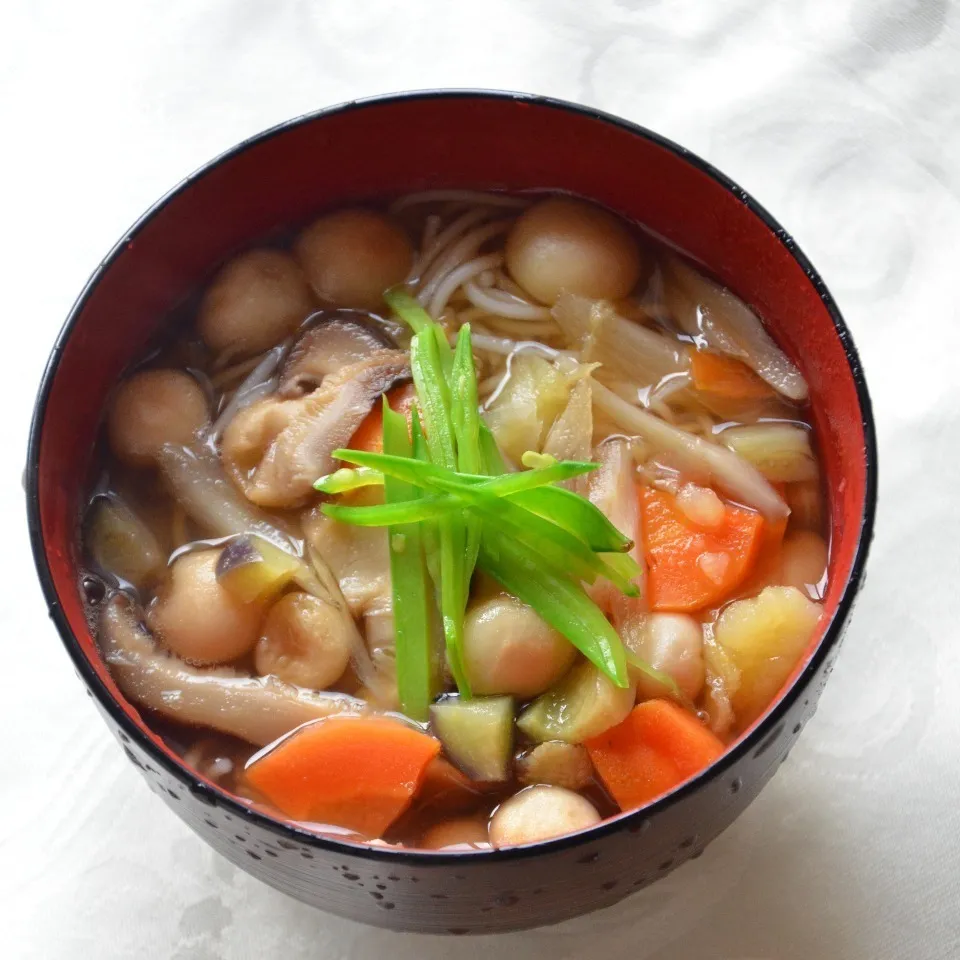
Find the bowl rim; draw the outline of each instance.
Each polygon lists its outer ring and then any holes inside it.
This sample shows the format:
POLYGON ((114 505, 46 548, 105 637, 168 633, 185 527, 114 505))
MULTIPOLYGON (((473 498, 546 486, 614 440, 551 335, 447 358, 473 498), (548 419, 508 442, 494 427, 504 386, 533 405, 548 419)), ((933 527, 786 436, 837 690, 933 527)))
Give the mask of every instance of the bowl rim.
POLYGON ((862 584, 875 521, 878 470, 876 437, 872 406, 860 358, 849 330, 822 278, 796 243, 767 210, 728 176, 689 150, 643 126, 590 106, 537 94, 478 88, 452 88, 403 91, 342 102, 300 115, 247 138, 195 169, 148 208, 122 236, 92 273, 67 315, 46 363, 31 418, 24 479, 29 536, 36 569, 50 616, 78 674, 101 707, 123 732, 163 770, 187 786, 193 798, 267 830, 280 838, 293 838, 305 846, 391 864, 418 866, 512 861, 572 849, 650 820, 707 783, 717 779, 754 749, 762 747, 838 643, 862 584), (136 235, 167 204, 213 170, 251 148, 288 131, 334 115, 414 100, 479 99, 516 102, 573 114, 616 127, 671 152, 736 196, 769 230, 802 269, 828 313, 840 339, 855 386, 864 438, 865 476, 864 503, 852 567, 836 609, 817 647, 779 700, 711 766, 647 806, 611 817, 588 829, 531 844, 479 851, 444 852, 377 846, 317 834, 251 808, 160 749, 128 715, 103 682, 84 653, 63 612, 47 558, 41 524, 39 494, 39 453, 47 404, 64 349, 93 290, 136 235))

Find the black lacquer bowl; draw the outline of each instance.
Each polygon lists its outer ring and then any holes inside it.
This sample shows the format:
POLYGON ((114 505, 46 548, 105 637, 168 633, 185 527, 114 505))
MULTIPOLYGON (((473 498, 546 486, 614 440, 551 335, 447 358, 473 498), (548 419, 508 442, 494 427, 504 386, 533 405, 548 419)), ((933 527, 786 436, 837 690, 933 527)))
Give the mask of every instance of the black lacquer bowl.
POLYGON ((51 615, 79 675, 126 753, 158 795, 204 839, 234 863, 280 890, 336 914, 396 929, 456 933, 505 931, 554 922, 614 903, 695 856, 744 810, 779 766, 817 705, 863 576, 875 508, 876 454, 868 394, 851 337, 821 280, 784 230, 743 191, 703 161, 649 131, 582 107, 524 95, 455 91, 406 94, 342 105, 293 121, 243 143, 190 177, 147 212, 104 260, 77 301, 55 346, 36 401, 27 465, 27 503, 34 556, 51 615), (140 354, 169 310, 199 285, 223 259, 252 241, 326 208, 431 187, 553 188, 588 196, 646 225, 703 261, 730 287, 758 308, 810 384, 829 496, 832 540, 826 619, 821 633, 768 712, 709 770, 645 809, 614 818, 589 831, 524 848, 469 854, 417 852, 361 846, 312 835, 256 812, 182 765, 121 696, 100 659, 84 615, 78 583, 78 522, 84 479, 106 395, 127 365, 140 354))

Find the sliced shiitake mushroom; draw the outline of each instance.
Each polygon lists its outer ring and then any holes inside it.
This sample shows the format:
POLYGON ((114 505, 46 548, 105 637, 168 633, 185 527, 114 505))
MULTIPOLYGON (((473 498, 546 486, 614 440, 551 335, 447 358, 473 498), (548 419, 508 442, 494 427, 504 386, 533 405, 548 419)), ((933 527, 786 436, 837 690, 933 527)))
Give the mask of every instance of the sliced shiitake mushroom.
POLYGON ((278 393, 285 398, 300 397, 317 389, 328 376, 334 375, 344 368, 368 359, 380 353, 397 348, 393 340, 373 323, 368 315, 352 311, 320 312, 309 319, 308 328, 291 349, 281 372, 278 393))
POLYGON ((161 649, 143 623, 139 608, 123 595, 117 594, 104 606, 99 637, 104 657, 113 677, 123 694, 135 703, 185 724, 214 729, 260 746, 268 744, 304 723, 341 713, 362 713, 366 708, 363 702, 344 694, 315 692, 279 680, 273 676, 254 678, 229 668, 196 668, 161 649))
POLYGON ((225 431, 222 446, 222 457, 226 467, 249 500, 266 508, 287 508, 302 505, 311 494, 315 480, 335 469, 334 450, 345 445, 381 395, 398 382, 410 377, 408 358, 404 352, 393 350, 383 352, 326 377, 321 388, 298 400, 286 400, 275 397, 266 398, 243 411, 225 431))

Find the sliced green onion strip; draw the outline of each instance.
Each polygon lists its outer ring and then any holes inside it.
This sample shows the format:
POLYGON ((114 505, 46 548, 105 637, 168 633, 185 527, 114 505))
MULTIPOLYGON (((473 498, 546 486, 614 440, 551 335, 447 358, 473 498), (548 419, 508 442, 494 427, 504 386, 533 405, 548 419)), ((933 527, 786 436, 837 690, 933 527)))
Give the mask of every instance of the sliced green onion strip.
MULTIPOLYGON (((334 451, 333 456, 344 461, 384 472, 422 487, 433 486, 432 481, 443 481, 449 484, 472 486, 482 486, 485 491, 497 496, 508 496, 527 490, 570 479, 596 470, 598 465, 590 462, 562 461, 549 467, 506 474, 494 477, 459 473, 428 463, 424 463, 378 453, 341 448, 334 451)), ((583 501, 588 508, 600 513, 589 501, 583 501)), ((577 496, 565 490, 573 497, 577 496)))
MULTIPOLYGON (((449 472, 387 455, 356 451, 340 450, 334 454, 352 462, 375 467, 407 481, 452 494, 470 506, 485 519, 541 553, 542 558, 556 567, 568 569, 572 577, 593 584, 598 576, 605 576, 629 597, 639 594, 632 581, 642 571, 627 554, 612 554, 609 561, 599 555, 586 543, 563 526, 532 512, 504 497, 497 497, 494 491, 501 493, 520 490, 562 473, 567 465, 558 463, 542 469, 511 474, 478 483, 466 482, 449 472)), ((328 514, 349 523, 350 516, 345 507, 333 513, 328 506, 328 514)), ((377 507, 351 508, 358 512, 366 508, 368 521, 377 507)), ((602 518, 600 511, 586 501, 581 502, 602 518)))
MULTIPOLYGON (((451 405, 451 413, 457 448, 457 466, 460 473, 477 474, 483 469, 479 440, 480 424, 478 390, 473 358, 469 323, 465 324, 459 331, 450 373, 451 397, 457 399, 451 405)), ((464 548, 461 561, 461 570, 459 586, 463 617, 479 548, 481 521, 471 513, 463 517, 464 529, 464 548)))
MULTIPOLYGON (((414 720, 425 721, 432 698, 431 683, 432 665, 427 580, 422 548, 421 527, 415 523, 391 526, 388 532, 398 691, 403 711, 414 720)), ((391 410, 384 396, 382 421, 383 449, 393 456, 412 456, 412 446, 404 416, 391 410)), ((384 482, 384 497, 388 504, 415 502, 421 492, 414 486, 393 477, 385 477, 384 482)))
POLYGON ((450 470, 457 470, 455 443, 449 409, 449 391, 442 369, 436 341, 431 330, 427 329, 415 334, 410 346, 410 364, 423 418, 423 426, 432 462, 450 470))
POLYGON ((499 476, 507 473, 506 465, 492 432, 488 426, 481 420, 479 435, 480 447, 486 473, 492 476, 499 476))
POLYGON ((432 327, 432 321, 429 315, 414 297, 402 286, 389 289, 384 295, 384 299, 394 312, 416 333, 432 327))
POLYGON ((357 468, 341 468, 330 474, 320 478, 314 483, 314 489, 319 492, 334 495, 369 486, 383 485, 383 477, 382 472, 368 468, 359 467, 357 468))
MULTIPOLYGON (((439 534, 436 522, 429 522, 422 523, 422 537, 425 557, 429 573, 434 583, 438 583, 440 574, 439 559, 439 534)), ((423 463, 429 463, 429 455, 418 412, 414 408, 411 419, 411 433, 413 456, 416 461, 423 463)))

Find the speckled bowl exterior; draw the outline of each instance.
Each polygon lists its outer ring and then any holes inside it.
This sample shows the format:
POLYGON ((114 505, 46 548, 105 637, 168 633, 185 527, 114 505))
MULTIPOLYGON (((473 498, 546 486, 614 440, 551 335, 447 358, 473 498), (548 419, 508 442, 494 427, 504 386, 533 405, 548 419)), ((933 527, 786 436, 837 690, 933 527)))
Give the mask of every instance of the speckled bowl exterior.
POLYGON ((191 176, 145 214, 104 260, 77 301, 55 345, 39 391, 27 457, 27 506, 34 556, 52 619, 82 681, 130 760, 166 804, 222 855, 270 885, 332 913, 401 930, 458 934, 508 931, 554 922, 614 903, 696 856, 746 808, 779 766, 816 708, 862 580, 875 511, 877 459, 869 398, 850 334, 820 278, 786 232, 740 188, 691 153, 642 128, 586 108, 534 96, 466 90, 407 94, 345 104, 293 121, 245 142, 191 176), (831 575, 822 630, 768 712, 707 771, 643 810, 620 815, 586 832, 527 847, 471 854, 445 854, 367 847, 315 836, 251 809, 182 765, 120 694, 100 658, 84 616, 77 571, 79 513, 86 471, 106 396, 122 372, 147 344, 170 309, 202 285, 221 261, 247 244, 332 207, 430 187, 553 188, 591 197, 646 225, 702 260, 727 284, 759 309, 808 379, 830 502, 831 575))

